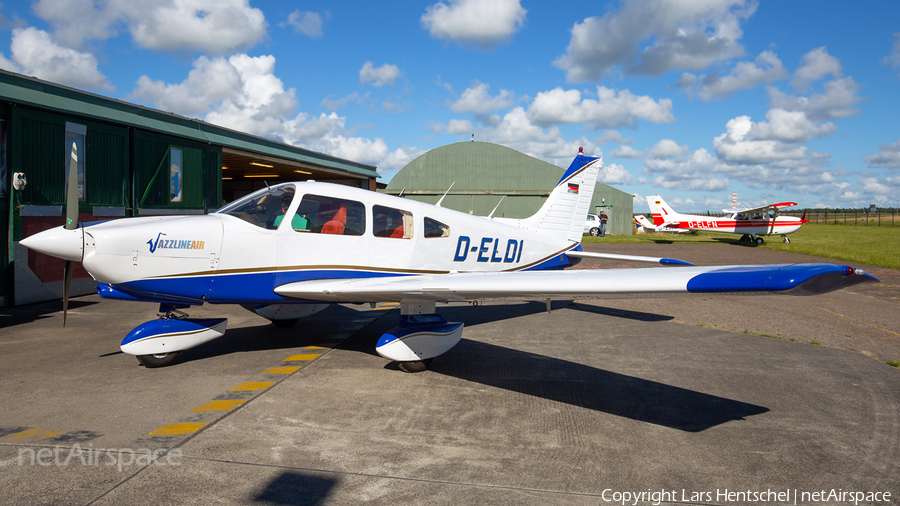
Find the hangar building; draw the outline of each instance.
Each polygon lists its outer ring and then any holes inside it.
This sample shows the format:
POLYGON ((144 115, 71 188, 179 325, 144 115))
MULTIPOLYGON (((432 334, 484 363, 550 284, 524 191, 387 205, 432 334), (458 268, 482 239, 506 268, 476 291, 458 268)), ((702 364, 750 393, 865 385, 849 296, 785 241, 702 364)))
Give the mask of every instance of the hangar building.
MULTIPOLYGON (((71 145, 75 143, 78 151, 79 221, 84 222, 136 216, 206 213, 268 184, 286 181, 314 179, 376 190, 376 168, 187 118, 0 70, 0 237, 4 237, 0 258, 0 307, 61 298, 64 261, 31 252, 17 243, 23 238, 64 223, 65 182, 71 145)), ((78 263, 71 294, 89 293, 95 289, 93 282, 78 263)))
MULTIPOLYGON (((464 141, 439 147, 425 153, 409 163, 394 176, 383 192, 434 204, 450 189, 442 203, 443 207, 486 217, 500 203, 493 216, 512 218, 525 218, 534 214, 547 198, 566 170, 505 146, 486 142, 464 141)), ((595 189, 589 212, 598 214, 602 208, 609 217, 608 233, 631 236, 633 217, 633 195, 598 182, 595 189)))

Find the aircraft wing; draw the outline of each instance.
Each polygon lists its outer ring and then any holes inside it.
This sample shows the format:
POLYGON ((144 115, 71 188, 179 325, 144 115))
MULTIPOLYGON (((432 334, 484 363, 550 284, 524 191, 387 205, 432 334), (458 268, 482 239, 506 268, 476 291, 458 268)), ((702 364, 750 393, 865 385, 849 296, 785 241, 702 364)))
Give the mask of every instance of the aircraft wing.
POLYGON ((381 302, 411 300, 457 301, 491 299, 520 299, 535 300, 558 299, 614 298, 638 295, 685 293, 725 293, 740 294, 763 293, 783 293, 797 295, 811 295, 824 293, 868 281, 879 281, 873 276, 850 267, 830 264, 776 264, 741 266, 714 266, 629 269, 452 273, 441 275, 418 275, 342 280, 312 280, 289 283, 275 288, 276 294, 293 298, 329 302, 381 302))
POLYGON ((799 205, 795 202, 781 202, 783 203, 769 204, 753 208, 738 210, 735 209, 725 210, 725 212, 732 213, 736 212, 745 213, 756 213, 754 212, 764 213, 771 209, 775 209, 785 207, 790 207, 799 205))

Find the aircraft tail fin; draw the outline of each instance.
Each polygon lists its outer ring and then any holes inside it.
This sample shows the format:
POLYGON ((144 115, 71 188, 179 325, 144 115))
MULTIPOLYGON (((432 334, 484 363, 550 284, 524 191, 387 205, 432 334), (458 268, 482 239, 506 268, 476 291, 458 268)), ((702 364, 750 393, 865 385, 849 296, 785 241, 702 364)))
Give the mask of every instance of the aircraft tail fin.
POLYGON ((590 157, 579 154, 572 163, 550 194, 547 200, 534 216, 518 221, 520 227, 536 231, 547 235, 578 242, 582 239, 585 221, 588 213, 599 171, 602 166, 602 159, 590 157))
POLYGON ((657 229, 657 226, 653 224, 643 215, 635 215, 634 219, 641 225, 644 229, 654 231, 657 229))
POLYGON ((680 214, 673 209, 658 195, 646 196, 653 220, 653 224, 658 226, 671 221, 680 214))

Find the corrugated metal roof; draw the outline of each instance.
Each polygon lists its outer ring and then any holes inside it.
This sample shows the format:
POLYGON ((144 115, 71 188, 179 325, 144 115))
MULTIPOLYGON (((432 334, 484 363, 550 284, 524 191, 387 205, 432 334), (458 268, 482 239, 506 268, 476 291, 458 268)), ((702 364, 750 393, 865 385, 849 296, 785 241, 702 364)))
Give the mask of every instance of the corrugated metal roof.
POLYGON ((82 91, 33 78, 0 70, 0 99, 33 107, 53 111, 180 137, 218 146, 227 147, 321 166, 367 177, 379 177, 374 166, 359 163, 236 131, 201 121, 82 91))

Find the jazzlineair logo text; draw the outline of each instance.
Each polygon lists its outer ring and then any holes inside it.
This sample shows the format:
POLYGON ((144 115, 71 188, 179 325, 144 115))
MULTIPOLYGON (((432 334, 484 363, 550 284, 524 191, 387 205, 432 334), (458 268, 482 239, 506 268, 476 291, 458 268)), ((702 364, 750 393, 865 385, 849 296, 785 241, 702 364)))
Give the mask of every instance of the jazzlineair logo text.
POLYGON ((158 249, 204 249, 205 245, 204 241, 194 240, 188 240, 176 239, 172 240, 168 239, 162 239, 162 237, 167 235, 164 233, 159 233, 155 242, 152 240, 147 241, 150 253, 154 253, 158 249))

